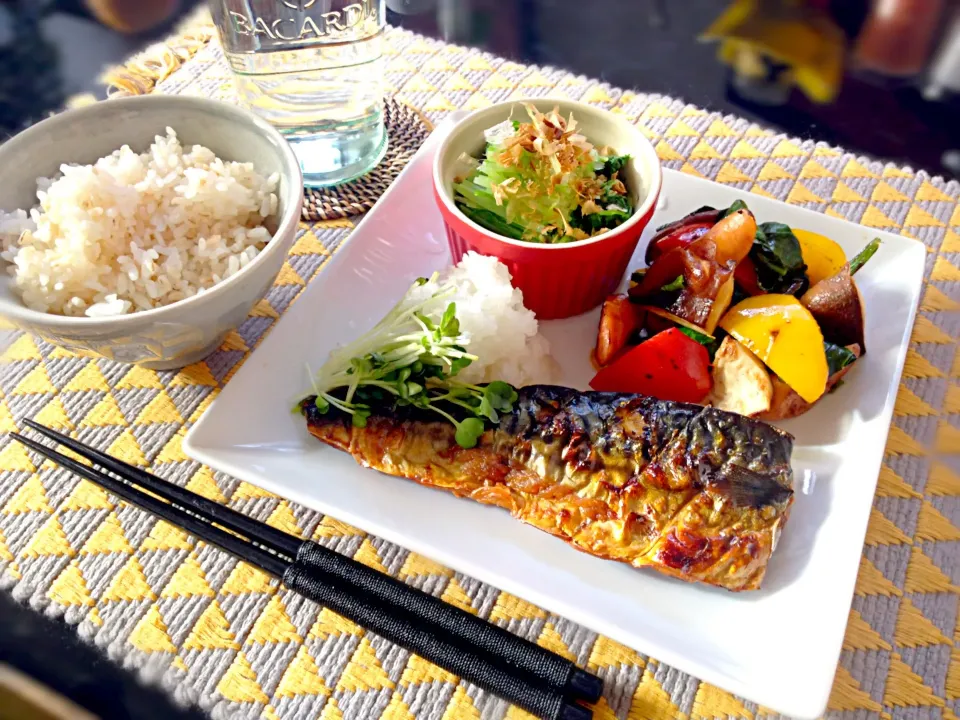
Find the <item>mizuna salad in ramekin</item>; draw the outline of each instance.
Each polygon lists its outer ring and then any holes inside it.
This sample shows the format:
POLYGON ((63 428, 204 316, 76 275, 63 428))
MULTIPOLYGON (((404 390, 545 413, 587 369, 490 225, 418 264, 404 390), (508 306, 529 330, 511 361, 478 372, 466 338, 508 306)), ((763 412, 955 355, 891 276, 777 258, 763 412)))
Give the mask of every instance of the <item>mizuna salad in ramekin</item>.
POLYGON ((515 286, 522 291, 525 303, 541 320, 575 316, 596 307, 619 283, 643 231, 652 216, 663 180, 656 152, 640 130, 621 117, 595 107, 559 99, 539 98, 502 103, 474 113, 456 125, 442 144, 434 161, 434 184, 454 262, 470 251, 499 258, 510 270, 515 286))
POLYGON ((523 104, 528 118, 506 120, 484 132, 486 146, 480 159, 465 154, 460 157, 467 175, 454 185, 456 207, 469 218, 486 229, 512 239, 538 243, 568 243, 589 239, 614 229, 629 219, 633 212, 633 202, 619 173, 631 158, 608 147, 597 147, 577 131, 577 122, 572 112, 566 119, 556 108, 544 114, 529 104, 523 104))

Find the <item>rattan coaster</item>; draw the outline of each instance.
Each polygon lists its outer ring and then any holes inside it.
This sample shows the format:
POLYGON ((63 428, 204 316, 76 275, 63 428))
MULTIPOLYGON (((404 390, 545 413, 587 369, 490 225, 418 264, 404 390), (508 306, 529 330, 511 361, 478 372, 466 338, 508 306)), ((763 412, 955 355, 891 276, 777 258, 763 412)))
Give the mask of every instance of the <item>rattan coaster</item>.
POLYGON ((410 107, 391 98, 384 101, 385 124, 388 136, 388 147, 383 160, 372 170, 361 178, 339 186, 317 189, 305 189, 303 216, 305 220, 314 221, 340 219, 361 214, 369 210, 401 172, 429 135, 432 129, 430 122, 410 107))

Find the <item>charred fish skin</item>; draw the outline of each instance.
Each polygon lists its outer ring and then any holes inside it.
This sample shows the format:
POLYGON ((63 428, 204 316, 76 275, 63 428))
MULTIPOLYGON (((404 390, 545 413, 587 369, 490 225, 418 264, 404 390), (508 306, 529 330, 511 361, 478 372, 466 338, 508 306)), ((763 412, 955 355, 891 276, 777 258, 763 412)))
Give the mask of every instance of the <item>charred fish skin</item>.
POLYGON ((311 397, 300 405, 310 432, 319 440, 351 454, 360 464, 509 510, 517 518, 561 538, 585 553, 651 568, 684 580, 708 583, 736 591, 758 589, 792 503, 791 436, 763 422, 708 407, 663 401, 637 395, 578 391, 554 386, 530 386, 520 389, 512 412, 502 415, 499 425, 486 431, 475 448, 465 449, 456 444, 452 425, 427 412, 404 408, 373 413, 364 429, 353 427, 348 416, 337 412, 319 413, 311 397))

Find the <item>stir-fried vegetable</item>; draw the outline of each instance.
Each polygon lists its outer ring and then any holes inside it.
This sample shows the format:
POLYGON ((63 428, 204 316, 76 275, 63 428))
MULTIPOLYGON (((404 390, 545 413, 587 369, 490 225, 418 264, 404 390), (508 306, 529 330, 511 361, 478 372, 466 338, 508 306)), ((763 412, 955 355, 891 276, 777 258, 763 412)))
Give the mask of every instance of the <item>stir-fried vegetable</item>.
POLYGON ((466 448, 475 446, 487 423, 497 423, 501 412, 509 412, 517 397, 516 390, 505 382, 493 382, 482 386, 459 382, 455 376, 477 358, 467 351, 468 340, 461 335, 455 304, 446 300, 457 291, 454 285, 437 285, 435 276, 430 280, 420 279, 374 328, 350 345, 334 350, 313 381, 317 409, 323 414, 334 408, 350 415, 355 426, 364 428, 373 406, 411 406, 436 413, 455 425, 457 443, 466 448))
POLYGON ((632 336, 641 328, 644 316, 644 312, 623 295, 616 295, 608 298, 603 304, 595 354, 596 362, 601 365, 608 365, 627 345, 632 336))
POLYGON ((738 209, 717 222, 703 235, 684 247, 674 247, 658 257, 636 285, 628 292, 635 301, 660 307, 710 333, 732 298, 733 284, 728 284, 737 265, 750 251, 757 228, 753 215, 747 209, 738 209), (673 288, 679 276, 683 278, 682 285, 671 293, 667 288, 673 288))
POLYGON ((803 259, 800 244, 789 226, 781 223, 767 222, 758 226, 753 245, 750 252, 750 258, 755 269, 759 287, 765 292, 797 295, 806 290, 809 285, 806 275, 806 266, 803 259))
POLYGON ((712 380, 714 385, 708 400, 714 407, 749 416, 769 411, 773 394, 773 384, 769 373, 763 362, 733 337, 727 335, 721 344, 713 360, 712 380))
MULTIPOLYGON (((762 420, 771 421, 785 420, 801 415, 810 409, 812 405, 799 396, 795 391, 780 378, 774 375, 771 379, 773 384, 773 394, 770 409, 756 416, 762 420)), ((832 392, 842 384, 844 376, 852 367, 853 363, 859 356, 855 348, 839 348, 850 353, 853 359, 837 371, 831 370, 831 374, 827 381, 825 394, 832 392)), ((831 351, 827 350, 828 358, 831 351)))
POLYGON ((673 327, 656 335, 624 353, 610 365, 600 370, 589 384, 594 390, 638 393, 680 402, 701 402, 711 389, 710 363, 708 353, 702 345, 673 327))
POLYGON ((582 135, 576 132, 575 118, 563 118, 557 110, 544 114, 525 104, 530 122, 504 123, 488 131, 485 155, 479 162, 467 158, 471 171, 454 185, 455 203, 472 220, 492 231, 509 238, 542 243, 560 243, 586 239, 619 226, 633 214, 633 205, 620 174, 629 157, 598 150, 582 135))
POLYGON ((793 233, 799 242, 804 263, 807 267, 806 272, 810 285, 815 285, 822 280, 832 276, 839 272, 846 263, 847 259, 843 249, 833 240, 823 235, 806 230, 793 228, 793 233))
POLYGON ((834 275, 819 282, 808 290, 801 298, 803 305, 809 309, 819 324, 826 340, 839 346, 856 345, 861 353, 866 353, 864 332, 865 320, 864 303, 853 277, 853 272, 860 269, 876 252, 880 243, 879 239, 875 239, 864 248, 851 262, 834 275))
MULTIPOLYGON (((705 401, 718 407, 767 419, 784 419, 802 413, 833 387, 864 352, 864 303, 852 275, 878 251, 879 239, 871 242, 848 263, 843 249, 830 238, 773 221, 758 225, 745 203, 739 200, 722 210, 704 206, 679 220, 660 227, 645 251, 648 267, 632 272, 629 296, 639 313, 631 316, 622 304, 604 308, 596 358, 603 367, 592 385, 597 388, 649 392, 657 397, 675 399, 672 380, 664 390, 660 354, 667 333, 680 334, 702 346, 711 365, 713 389, 705 401), (600 353, 600 347, 610 348, 610 338, 617 338, 616 352, 600 353), (640 327, 627 333, 625 317, 640 327), (658 383, 650 385, 652 373, 658 383)), ((672 349, 687 361, 692 352, 680 346, 672 349)))
POLYGON ((812 403, 824 393, 828 376, 828 367, 821 330, 811 313, 793 295, 769 294, 746 299, 730 310, 721 321, 721 327, 755 354, 777 375, 800 395, 806 401, 812 403))
POLYGON ((879 248, 881 242, 879 238, 875 238, 859 252, 850 263, 850 274, 853 275, 866 264, 867 261, 872 258, 879 248))
POLYGON ((828 376, 832 376, 857 360, 857 355, 848 348, 836 345, 824 340, 824 346, 828 369, 828 376))

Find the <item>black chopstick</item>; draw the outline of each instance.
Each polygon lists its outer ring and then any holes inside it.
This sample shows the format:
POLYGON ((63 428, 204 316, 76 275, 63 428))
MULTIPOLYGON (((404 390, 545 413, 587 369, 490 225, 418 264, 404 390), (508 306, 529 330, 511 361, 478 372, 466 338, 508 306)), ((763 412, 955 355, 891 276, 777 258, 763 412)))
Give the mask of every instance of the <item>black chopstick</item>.
POLYGON ((248 540, 214 526, 187 511, 164 502, 126 483, 99 472, 34 440, 12 432, 12 437, 32 450, 127 501, 140 507, 224 550, 280 578, 291 564, 291 559, 282 557, 251 544, 248 540))
POLYGON ((193 510, 203 514, 219 525, 249 538, 255 542, 290 558, 295 558, 303 540, 252 519, 245 515, 174 484, 156 477, 137 467, 101 452, 55 430, 46 427, 28 418, 24 424, 46 437, 68 448, 116 474, 127 481, 143 488, 187 510, 193 510))
POLYGON ((406 584, 333 551, 311 543, 303 550, 304 541, 252 519, 230 508, 220 505, 85 445, 60 433, 29 420, 25 423, 41 434, 66 446, 126 479, 185 507, 188 511, 194 509, 211 515, 217 524, 244 535, 274 551, 292 558, 299 557, 301 562, 344 583, 350 583, 366 598, 415 614, 420 624, 429 623, 437 630, 449 634, 459 642, 484 651, 571 699, 595 703, 602 693, 602 683, 598 677, 582 670, 566 659, 406 584))
POLYGON ((283 579, 287 586, 488 690, 540 716, 569 720, 591 717, 590 711, 567 700, 597 701, 603 682, 569 661, 515 635, 347 557, 309 541, 303 541, 169 483, 29 420, 29 426, 122 478, 114 479, 26 437, 13 435, 29 447, 122 498, 180 526, 199 537, 283 579), (174 504, 168 504, 133 487, 139 485, 174 504), (209 523, 225 526, 230 533, 209 523))

